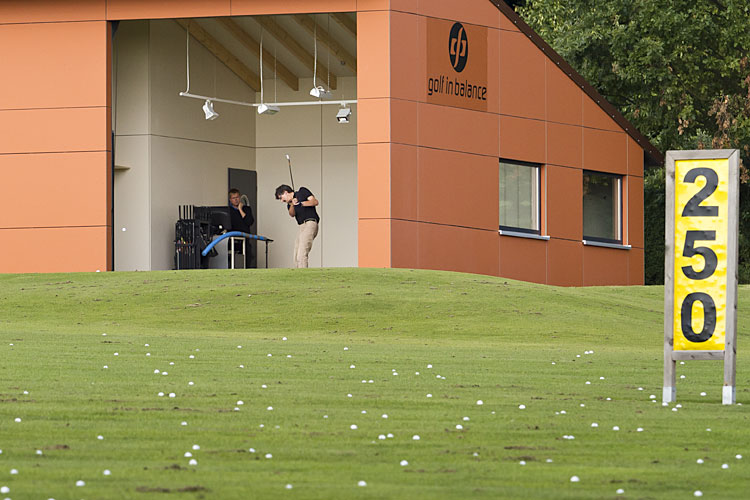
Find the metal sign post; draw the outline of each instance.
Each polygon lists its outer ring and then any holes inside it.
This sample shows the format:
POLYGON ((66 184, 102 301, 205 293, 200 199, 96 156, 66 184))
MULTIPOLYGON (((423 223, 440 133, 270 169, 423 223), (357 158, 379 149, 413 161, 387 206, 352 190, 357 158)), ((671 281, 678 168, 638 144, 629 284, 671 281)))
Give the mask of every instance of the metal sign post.
POLYGON ((726 405, 735 403, 736 324, 737 300, 739 150, 697 150, 693 151, 668 151, 666 156, 665 293, 663 402, 676 401, 676 360, 724 360, 724 383, 721 402, 726 405))

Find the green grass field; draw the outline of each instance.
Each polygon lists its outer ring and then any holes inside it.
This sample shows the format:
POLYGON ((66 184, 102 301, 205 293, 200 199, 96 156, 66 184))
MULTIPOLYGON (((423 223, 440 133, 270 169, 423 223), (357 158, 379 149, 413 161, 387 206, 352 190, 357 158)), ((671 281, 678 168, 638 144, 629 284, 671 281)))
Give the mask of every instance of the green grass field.
POLYGON ((737 400, 743 405, 721 406, 722 362, 678 364, 677 407, 660 404, 663 360, 663 287, 554 288, 490 277, 430 271, 325 269, 33 275, 0 275, 0 488, 0 499, 213 498, 219 499, 270 498, 458 498, 692 498, 696 490, 713 499, 747 498, 750 478, 749 385, 744 336, 750 315, 750 289, 740 289, 737 400))

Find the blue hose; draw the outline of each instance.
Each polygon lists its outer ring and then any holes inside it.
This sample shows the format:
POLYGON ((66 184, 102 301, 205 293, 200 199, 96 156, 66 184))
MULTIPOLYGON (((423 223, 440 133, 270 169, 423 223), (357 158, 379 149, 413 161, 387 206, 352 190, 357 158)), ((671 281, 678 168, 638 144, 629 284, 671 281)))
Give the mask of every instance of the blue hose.
POLYGON ((262 241, 274 241, 264 236, 250 234, 237 231, 230 231, 213 240, 205 249, 201 252, 202 256, 206 256, 210 252, 213 247, 221 241, 229 237, 243 237, 257 240, 262 241))

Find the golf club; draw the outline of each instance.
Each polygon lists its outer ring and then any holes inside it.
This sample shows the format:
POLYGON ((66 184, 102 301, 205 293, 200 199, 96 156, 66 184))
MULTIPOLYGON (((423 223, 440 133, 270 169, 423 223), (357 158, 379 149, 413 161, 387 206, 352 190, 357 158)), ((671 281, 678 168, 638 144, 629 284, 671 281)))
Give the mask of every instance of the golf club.
POLYGON ((291 162, 290 155, 289 156, 287 153, 286 158, 288 162, 289 169, 292 188, 296 193, 296 188, 295 188, 293 179, 291 162))

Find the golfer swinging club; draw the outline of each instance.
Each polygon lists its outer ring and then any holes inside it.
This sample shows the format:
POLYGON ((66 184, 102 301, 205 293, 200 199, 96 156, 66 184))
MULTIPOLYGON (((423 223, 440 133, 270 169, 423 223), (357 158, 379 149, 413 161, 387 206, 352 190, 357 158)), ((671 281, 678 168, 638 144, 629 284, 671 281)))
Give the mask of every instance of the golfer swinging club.
POLYGON ((299 228, 295 242, 294 253, 294 268, 308 268, 308 256, 314 240, 318 233, 318 224, 320 219, 317 212, 316 207, 319 202, 307 187, 301 187, 298 191, 294 192, 293 188, 283 183, 276 189, 275 194, 276 199, 286 203, 289 215, 296 218, 299 228))

